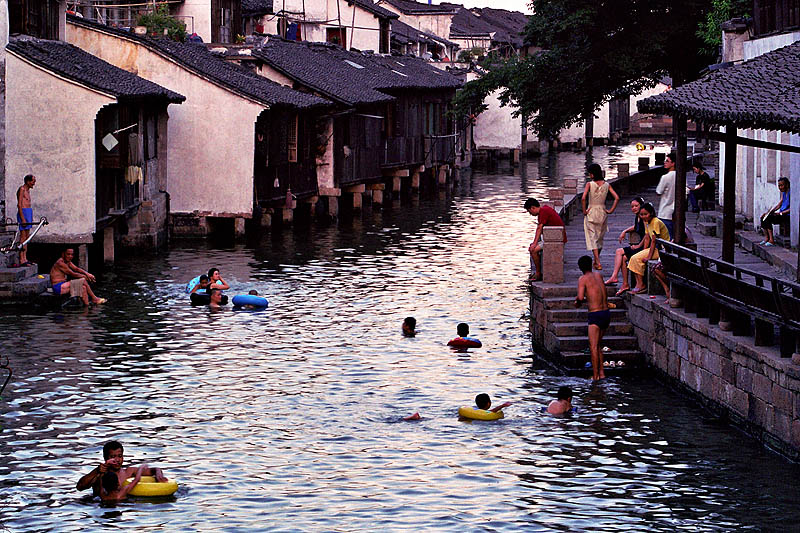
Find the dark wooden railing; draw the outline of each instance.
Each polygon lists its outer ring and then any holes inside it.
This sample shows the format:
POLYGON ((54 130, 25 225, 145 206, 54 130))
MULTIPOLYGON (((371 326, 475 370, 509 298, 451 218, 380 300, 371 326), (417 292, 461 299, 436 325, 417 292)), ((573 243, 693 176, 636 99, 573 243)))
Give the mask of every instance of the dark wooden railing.
POLYGON ((708 257, 688 248, 658 239, 657 244, 660 249, 659 256, 668 279, 684 289, 681 293, 687 312, 697 312, 698 316, 708 317, 711 323, 718 323, 720 319, 720 307, 733 326, 733 335, 748 335, 754 332, 756 345, 774 345, 774 332, 776 324, 779 329, 781 357, 790 357, 795 351, 800 328, 800 284, 783 280, 731 264, 721 260, 708 257))
POLYGON ((401 166, 424 163, 424 155, 422 137, 393 137, 384 140, 384 151, 382 165, 387 167, 394 166, 401 166))
POLYGON ((455 147, 457 135, 447 135, 445 136, 424 136, 425 165, 429 167, 439 164, 452 163, 455 159, 455 147))

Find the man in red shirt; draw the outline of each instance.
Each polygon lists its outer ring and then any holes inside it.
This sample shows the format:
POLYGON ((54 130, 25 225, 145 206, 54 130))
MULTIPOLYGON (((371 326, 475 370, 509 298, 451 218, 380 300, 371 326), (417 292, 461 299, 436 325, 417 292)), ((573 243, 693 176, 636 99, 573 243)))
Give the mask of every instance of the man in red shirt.
POLYGON ((542 228, 545 226, 561 226, 563 233, 563 242, 566 243, 567 239, 563 221, 555 210, 548 206, 541 206, 536 199, 528 198, 524 205, 525 210, 532 216, 538 217, 538 224, 533 242, 529 246, 529 251, 531 258, 532 267, 535 271, 531 276, 530 281, 542 281, 542 242, 540 242, 542 234, 542 228))

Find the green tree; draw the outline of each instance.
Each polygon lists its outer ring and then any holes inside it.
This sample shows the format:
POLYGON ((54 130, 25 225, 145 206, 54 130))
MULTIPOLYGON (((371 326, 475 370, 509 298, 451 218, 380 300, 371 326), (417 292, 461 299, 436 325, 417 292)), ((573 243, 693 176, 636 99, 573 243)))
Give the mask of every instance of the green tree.
POLYGON ((669 73, 676 85, 694 79, 710 59, 700 51, 700 40, 696 33, 698 24, 710 7, 710 0, 536 0, 526 31, 527 42, 540 47, 543 51, 532 56, 492 64, 487 75, 466 85, 458 94, 454 103, 457 114, 462 115, 484 111, 483 99, 493 90, 501 88, 501 103, 515 106, 517 115, 524 116, 530 127, 541 137, 554 137, 561 129, 581 120, 587 113, 597 109, 614 94, 623 93, 634 94, 654 85, 661 76, 669 73))
POLYGON ((154 10, 139 16, 137 20, 137 25, 146 26, 148 34, 161 36, 165 35, 172 40, 183 42, 187 34, 185 29, 186 27, 184 23, 173 17, 169 14, 169 10, 167 6, 163 4, 158 6, 154 10))
POLYGON ((712 0, 712 6, 710 11, 706 15, 705 19, 700 22, 697 32, 697 36, 702 40, 704 54, 711 56, 717 56, 719 48, 721 44, 721 24, 733 18, 747 16, 750 10, 751 4, 749 0, 712 0))

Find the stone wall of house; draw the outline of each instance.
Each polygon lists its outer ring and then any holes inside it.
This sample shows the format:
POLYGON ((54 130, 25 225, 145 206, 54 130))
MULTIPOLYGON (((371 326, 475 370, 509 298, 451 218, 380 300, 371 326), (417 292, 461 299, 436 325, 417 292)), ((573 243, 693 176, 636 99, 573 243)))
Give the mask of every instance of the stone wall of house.
POLYGON ((264 105, 239 96, 166 59, 133 40, 68 23, 67 41, 108 62, 185 96, 187 100, 180 105, 170 106, 168 126, 169 148, 167 159, 167 190, 170 195, 170 209, 172 214, 183 214, 202 217, 251 218, 253 208, 253 191, 255 124, 258 115, 265 109, 264 105))
POLYGON ((208 43, 212 42, 211 35, 211 0, 191 0, 182 2, 171 4, 170 10, 172 15, 177 17, 186 24, 186 31, 191 34, 193 31, 203 39, 203 42, 208 43))
POLYGON ((634 326, 640 349, 644 352, 648 362, 669 380, 694 395, 704 404, 718 414, 728 419, 772 448, 795 460, 800 459, 800 365, 793 364, 791 359, 781 357, 777 347, 755 346, 752 337, 735 336, 702 318, 658 304, 647 298, 633 296, 628 306, 628 315, 634 326))
POLYGON ((8 204, 9 212, 16 207, 15 194, 25 175, 31 173, 38 177, 36 186, 32 193, 34 220, 45 215, 50 223, 37 234, 37 242, 91 243, 95 229, 95 118, 102 107, 117 102, 115 98, 58 77, 22 59, 10 52, 6 52, 6 99, 15 104, 6 108, 6 170, 5 195, 14 205, 8 204))

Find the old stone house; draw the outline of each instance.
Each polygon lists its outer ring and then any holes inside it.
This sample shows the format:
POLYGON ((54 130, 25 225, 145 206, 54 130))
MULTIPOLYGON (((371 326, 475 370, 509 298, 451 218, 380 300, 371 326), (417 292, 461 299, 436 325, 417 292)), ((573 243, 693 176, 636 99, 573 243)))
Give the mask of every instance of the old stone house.
POLYGON ((407 177, 419 179, 419 173, 427 168, 430 172, 451 168, 464 145, 457 142, 458 135, 453 121, 447 114, 448 106, 461 81, 450 74, 437 69, 419 58, 408 56, 400 57, 351 52, 328 43, 298 43, 271 36, 267 42, 252 51, 252 57, 258 61, 257 72, 261 75, 297 89, 311 92, 336 103, 337 109, 332 122, 332 144, 328 148, 328 158, 333 162, 332 167, 323 171, 330 185, 352 195, 353 206, 358 207, 361 193, 368 186, 407 177))
POLYGON ((113 260, 114 243, 140 249, 157 248, 165 242, 168 202, 165 194, 167 175, 168 106, 185 100, 182 95, 118 68, 58 39, 64 38, 64 4, 50 3, 45 8, 31 1, 19 3, 10 13, 10 41, 2 50, 2 134, 3 160, 2 189, 5 200, 5 216, 13 219, 16 208, 16 192, 27 173, 38 177, 34 198, 34 218, 45 216, 49 222, 36 236, 36 243, 59 243, 77 245, 81 263, 86 264, 88 244, 103 242, 106 260, 113 260))
POLYGON ((391 26, 391 52, 401 55, 411 55, 435 61, 442 61, 447 62, 454 61, 459 47, 456 43, 426 31, 418 30, 399 20, 393 20, 391 26))
POLYGON ((315 191, 316 129, 314 114, 329 104, 325 99, 280 85, 241 66, 227 61, 213 54, 203 45, 143 37, 70 16, 67 27, 67 39, 76 45, 124 69, 185 95, 186 102, 170 114, 169 133, 168 176, 172 230, 175 236, 203 236, 216 229, 240 235, 244 232, 245 224, 259 204, 281 198, 288 189, 315 191), (270 151, 263 150, 265 135, 270 139, 270 151), (297 189, 291 183, 297 180, 297 189))

